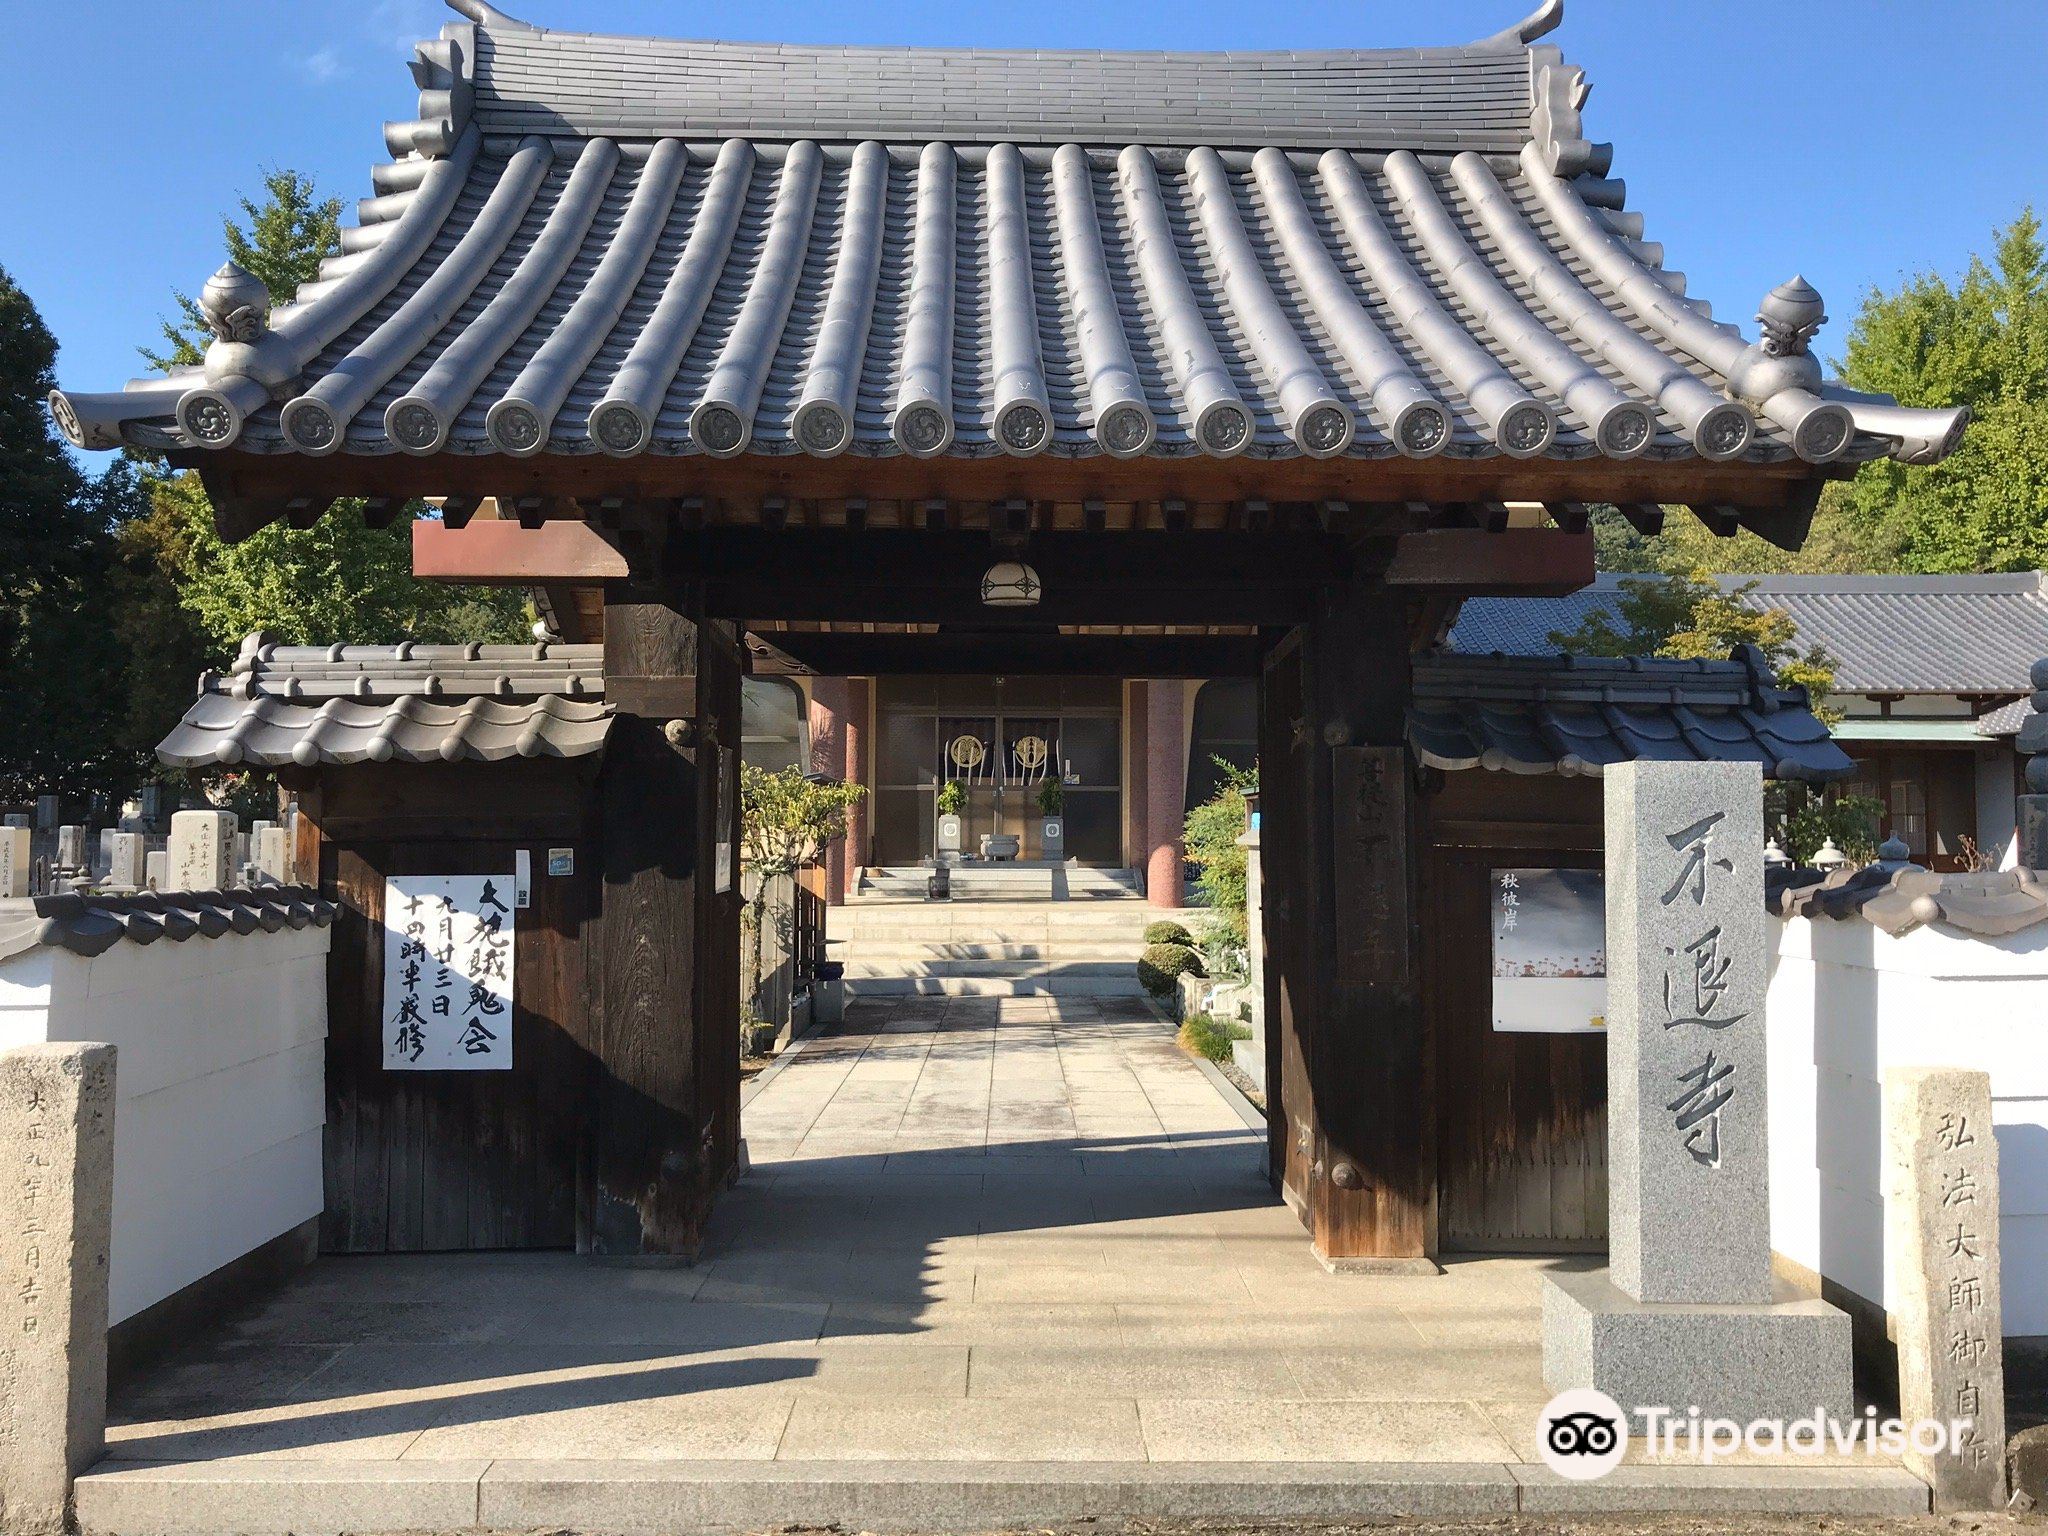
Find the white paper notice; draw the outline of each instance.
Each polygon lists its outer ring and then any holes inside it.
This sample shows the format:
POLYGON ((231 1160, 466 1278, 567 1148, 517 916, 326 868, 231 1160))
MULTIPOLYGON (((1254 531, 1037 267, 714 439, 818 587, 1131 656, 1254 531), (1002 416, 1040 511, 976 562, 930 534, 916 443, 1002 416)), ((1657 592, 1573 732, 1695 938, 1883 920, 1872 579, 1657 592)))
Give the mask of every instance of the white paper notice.
POLYGON ((412 875, 387 878, 385 900, 384 1066, 386 1070, 503 1070, 512 1067, 512 1012, 514 957, 513 874, 499 875, 412 875))

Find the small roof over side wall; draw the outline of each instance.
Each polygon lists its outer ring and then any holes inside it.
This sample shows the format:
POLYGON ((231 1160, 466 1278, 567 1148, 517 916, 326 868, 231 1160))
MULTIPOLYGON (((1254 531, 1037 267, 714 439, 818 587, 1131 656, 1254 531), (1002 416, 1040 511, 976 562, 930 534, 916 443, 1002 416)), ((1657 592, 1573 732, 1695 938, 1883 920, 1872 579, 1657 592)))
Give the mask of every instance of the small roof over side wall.
POLYGON ((205 673, 195 702, 158 749, 159 760, 172 767, 201 768, 238 765, 276 767, 385 762, 421 763, 588 756, 602 750, 613 712, 603 701, 602 646, 544 643, 528 646, 431 644, 284 646, 259 633, 248 638, 229 674, 205 673))
POLYGON ((1755 342, 1689 294, 1580 122, 1589 83, 1544 37, 1562 20, 1562 0, 1495 36, 1458 47, 1202 54, 768 46, 613 37, 532 27, 479 0, 449 0, 463 18, 416 51, 417 116, 385 125, 392 156, 317 280, 273 316, 262 283, 231 265, 207 283, 199 302, 217 337, 203 365, 105 394, 54 393, 54 418, 75 445, 305 455, 760 455, 1462 458, 1852 462, 1882 455, 1926 463, 1953 449, 1966 412, 1906 409, 1826 380, 1809 344, 1826 317, 1821 296, 1795 277, 1763 299, 1755 342))
MULTIPOLYGON (((1799 646, 1818 644, 1834 659, 1836 691, 1860 693, 2022 693, 2030 690, 2029 669, 2048 652, 2048 580, 2041 572, 1979 575, 1725 575, 1714 578, 1728 591, 1756 583, 1747 601, 1752 607, 1782 609, 1795 621, 1799 646)), ((1551 634, 1573 632, 1594 612, 1617 614, 1623 582, 1644 578, 1603 572, 1591 586, 1562 597, 1496 597, 1471 599, 1463 605, 1449 642, 1459 653, 1555 656, 1551 634)))
POLYGON ((1778 687, 1768 664, 1755 647, 1740 647, 1728 661, 1436 654, 1416 658, 1408 737, 1424 763, 1448 770, 1482 767, 1526 774, 1600 775, 1612 763, 1635 760, 1757 762, 1767 777, 1817 783, 1852 775, 1855 766, 1812 712, 1804 689, 1778 687))

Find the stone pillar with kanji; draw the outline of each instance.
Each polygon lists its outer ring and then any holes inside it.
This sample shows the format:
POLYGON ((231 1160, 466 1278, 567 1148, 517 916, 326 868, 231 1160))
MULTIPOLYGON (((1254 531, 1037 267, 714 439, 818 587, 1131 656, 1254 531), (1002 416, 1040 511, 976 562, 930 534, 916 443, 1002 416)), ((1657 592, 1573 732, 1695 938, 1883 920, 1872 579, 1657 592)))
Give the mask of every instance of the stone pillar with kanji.
POLYGON ((1889 1068, 1884 1075, 1885 1202, 1887 1306, 1898 1357, 1901 1417, 1908 1423, 1930 1419, 1949 1427, 1941 1451, 1932 1454, 1911 1442, 1906 1464, 1931 1484, 1936 1511, 2002 1508, 2006 1498, 1998 1157, 1988 1073, 1954 1068, 1920 1066, 1889 1068))
POLYGON ((1597 1387, 1634 1417, 1654 1406, 1738 1420, 1793 1419, 1823 1412, 1846 1422, 1851 1412, 1850 1335, 1847 1315, 1819 1300, 1780 1292, 1771 1271, 1765 1009, 1768 950, 1763 885, 1762 779, 1756 764, 1644 761, 1606 769, 1605 800, 1610 1268, 1546 1276, 1543 1301, 1545 1377, 1551 1388, 1597 1387))

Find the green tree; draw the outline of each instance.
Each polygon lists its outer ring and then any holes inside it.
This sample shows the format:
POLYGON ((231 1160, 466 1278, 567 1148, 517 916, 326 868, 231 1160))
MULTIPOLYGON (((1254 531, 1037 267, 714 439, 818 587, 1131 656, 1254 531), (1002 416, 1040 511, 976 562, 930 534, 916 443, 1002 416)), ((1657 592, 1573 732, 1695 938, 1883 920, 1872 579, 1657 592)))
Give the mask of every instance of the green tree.
MULTIPOLYGON (((238 199, 245 223, 228 214, 222 217, 223 240, 228 257, 264 282, 276 304, 284 304, 302 285, 317 278, 320 261, 338 244, 342 206, 339 198, 319 198, 312 179, 290 169, 273 169, 263 176, 264 195, 260 202, 245 195, 238 199)), ((160 370, 200 363, 211 334, 195 299, 183 292, 175 292, 178 317, 160 320, 166 352, 142 351, 145 358, 160 370)))
POLYGON ((741 855, 744 869, 756 882, 745 912, 749 953, 741 1021, 743 1028, 757 1019, 756 1005, 762 981, 764 936, 771 882, 791 876, 820 857, 829 844, 846 835, 848 814, 867 791, 859 783, 814 779, 793 765, 772 773, 751 764, 741 764, 741 855))
MULTIPOLYGON (((354 503, 342 503, 308 530, 275 524, 233 545, 219 538, 199 475, 156 470, 143 479, 143 509, 119 529, 125 597, 119 624, 132 653, 128 707, 131 737, 154 745, 182 712, 199 669, 227 661, 247 633, 265 629, 286 642, 320 644, 348 641, 519 641, 528 630, 524 598, 514 590, 460 587, 414 579, 410 563, 411 522, 430 513, 416 502, 384 529, 367 527, 354 503)), ((286 304, 336 245, 341 203, 319 197, 311 178, 280 168, 264 175, 262 197, 239 199, 240 214, 222 218, 225 254, 265 282, 275 306, 286 304)), ((167 352, 143 354, 158 367, 198 363, 209 337, 195 302, 176 294, 179 318, 163 322, 167 352)))
POLYGON ((56 342, 29 298, 4 270, 0 270, 0 675, 6 679, 6 707, 0 710, 0 798, 17 799, 45 792, 118 794, 132 781, 138 764, 123 750, 120 733, 123 650, 108 621, 115 565, 114 526, 128 505, 129 483, 116 470, 96 479, 82 474, 54 432, 43 403, 54 382, 56 342))
POLYGON ((1994 235, 1990 258, 1974 257, 1957 285, 1927 271, 1891 292, 1870 291, 1849 334, 1841 372, 1854 387, 1892 394, 1907 406, 1969 406, 1973 418, 1956 453, 1936 465, 1910 466, 1883 459, 1863 466, 1840 494, 1847 515, 1875 537, 1894 541, 1905 570, 1951 572, 2027 569, 2048 565, 2048 258, 2038 217, 2029 208, 1994 235))
POLYGON ((413 639, 439 641, 516 641, 525 633, 524 598, 514 590, 463 587, 416 579, 411 572, 411 522, 426 511, 418 504, 383 530, 365 526, 355 504, 343 502, 307 530, 275 523, 236 543, 227 543, 215 531, 210 504, 196 474, 184 473, 155 481, 152 512, 135 531, 134 542, 147 544, 158 567, 168 573, 182 607, 194 617, 217 654, 230 655, 248 633, 264 629, 287 643, 312 644, 413 639))
POLYGON ((1220 969, 1230 969, 1248 945, 1248 852, 1237 843, 1247 827, 1247 794, 1258 790, 1257 767, 1241 768, 1218 756, 1211 757, 1222 779, 1216 794, 1187 814, 1182 832, 1186 858, 1197 867, 1196 888, 1211 915, 1202 943, 1220 969))
POLYGON ((1613 614, 1596 608, 1575 630, 1550 632, 1549 642, 1563 652, 1593 656, 1660 656, 1684 659, 1726 659, 1737 645, 1754 645, 1774 668, 1780 684, 1804 686, 1816 711, 1826 719, 1840 718, 1824 706, 1834 680, 1834 662, 1820 646, 1798 647, 1796 625, 1787 612, 1748 603, 1758 584, 1753 581, 1726 590, 1708 574, 1652 575, 1622 579, 1613 614))

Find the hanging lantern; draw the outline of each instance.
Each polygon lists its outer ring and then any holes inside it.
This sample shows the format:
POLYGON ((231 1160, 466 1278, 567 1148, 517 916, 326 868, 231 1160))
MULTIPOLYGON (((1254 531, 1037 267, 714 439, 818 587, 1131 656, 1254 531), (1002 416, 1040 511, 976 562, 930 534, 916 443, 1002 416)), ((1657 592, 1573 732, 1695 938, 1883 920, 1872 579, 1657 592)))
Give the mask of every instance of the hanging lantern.
POLYGON ((1021 562, 1006 561, 990 566, 981 580, 981 600, 986 605, 996 607, 1035 606, 1039 601, 1043 586, 1035 569, 1021 562))

